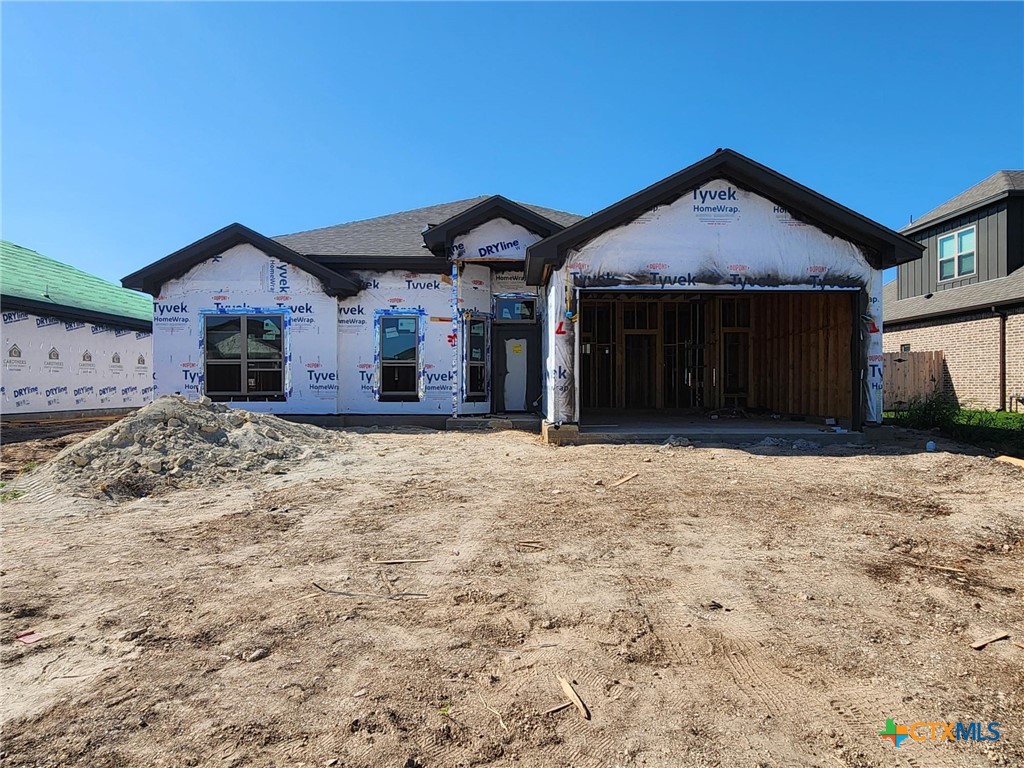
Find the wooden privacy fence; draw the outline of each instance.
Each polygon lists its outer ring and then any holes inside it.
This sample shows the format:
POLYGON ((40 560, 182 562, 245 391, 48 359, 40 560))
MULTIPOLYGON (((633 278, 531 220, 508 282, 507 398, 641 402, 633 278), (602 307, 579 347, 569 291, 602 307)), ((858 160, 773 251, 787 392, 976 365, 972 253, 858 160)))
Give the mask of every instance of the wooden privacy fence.
POLYGON ((926 398, 940 391, 943 383, 943 351, 912 351, 910 352, 891 352, 883 354, 883 410, 889 411, 912 401, 926 398))

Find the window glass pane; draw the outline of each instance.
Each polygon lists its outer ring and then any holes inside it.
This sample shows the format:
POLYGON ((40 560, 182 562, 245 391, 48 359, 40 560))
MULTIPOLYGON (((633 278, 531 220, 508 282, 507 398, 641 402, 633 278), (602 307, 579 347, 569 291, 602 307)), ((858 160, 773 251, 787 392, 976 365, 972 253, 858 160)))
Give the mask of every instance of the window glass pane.
POLYGON ((959 256, 959 274, 964 275, 973 274, 975 267, 975 257, 974 253, 959 256))
POLYGON ((381 394, 416 394, 416 367, 409 365, 383 365, 381 371, 381 394))
POLYGON ((280 393, 282 390, 282 370, 278 367, 274 368, 258 366, 260 365, 249 366, 247 378, 247 387, 249 393, 259 392, 260 393, 280 393))
POLYGON ((495 310, 496 318, 501 321, 533 321, 536 319, 534 299, 509 298, 499 298, 495 298, 495 310))
POLYGON ((206 368, 206 393, 241 393, 241 364, 208 364, 206 368))
POLYGON ((206 359, 241 359, 241 318, 237 316, 206 316, 206 359))
POLYGON ((963 232, 959 233, 958 238, 959 239, 958 248, 959 253, 973 252, 975 249, 975 230, 972 228, 963 232))
POLYGON ((470 321, 470 327, 468 357, 470 361, 477 362, 484 362, 486 346, 486 327, 484 321, 474 319, 470 321))
POLYGON ((954 247, 954 236, 949 236, 940 239, 938 247, 939 257, 940 259, 953 257, 955 252, 954 247))
POLYGON ((417 317, 387 316, 381 318, 381 360, 387 362, 407 361, 411 362, 416 360, 417 336, 417 317))
POLYGON ((280 359, 282 355, 282 318, 278 316, 248 316, 246 324, 247 346, 247 354, 250 359, 280 359))
POLYGON ((949 279, 954 277, 954 266, 955 260, 951 258, 948 260, 939 261, 939 279, 942 280, 949 279))
POLYGON ((483 387, 483 366, 469 366, 469 394, 484 394, 483 387))

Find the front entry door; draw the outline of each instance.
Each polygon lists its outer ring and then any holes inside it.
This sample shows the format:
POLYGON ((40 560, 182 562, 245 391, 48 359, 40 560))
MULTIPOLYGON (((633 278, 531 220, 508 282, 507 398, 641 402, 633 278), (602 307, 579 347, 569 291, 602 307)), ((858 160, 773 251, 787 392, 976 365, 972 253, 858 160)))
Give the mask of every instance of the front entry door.
POLYGON ((536 410, 540 396, 540 348, 539 325, 505 325, 495 324, 492 333, 492 346, 494 354, 494 376, 492 398, 494 412, 524 412, 536 410))

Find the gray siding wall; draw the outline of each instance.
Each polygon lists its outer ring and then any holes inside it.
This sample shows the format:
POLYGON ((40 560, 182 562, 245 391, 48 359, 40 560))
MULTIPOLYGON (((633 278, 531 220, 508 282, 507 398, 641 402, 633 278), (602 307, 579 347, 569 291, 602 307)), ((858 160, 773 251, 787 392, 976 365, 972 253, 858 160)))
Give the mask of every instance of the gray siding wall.
POLYGON ((921 259, 899 266, 897 275, 899 300, 958 287, 1008 275, 1008 218, 1008 203, 1018 203, 1017 199, 1005 199, 992 205, 940 223, 910 236, 915 240, 925 245, 926 249, 921 259), (944 234, 962 229, 972 225, 976 225, 976 273, 968 277, 938 282, 938 238, 944 234))
POLYGON ((1008 201, 1008 228, 1007 237, 1008 257, 1007 268, 1008 272, 1012 272, 1019 268, 1024 267, 1024 195, 1010 197, 1008 201))

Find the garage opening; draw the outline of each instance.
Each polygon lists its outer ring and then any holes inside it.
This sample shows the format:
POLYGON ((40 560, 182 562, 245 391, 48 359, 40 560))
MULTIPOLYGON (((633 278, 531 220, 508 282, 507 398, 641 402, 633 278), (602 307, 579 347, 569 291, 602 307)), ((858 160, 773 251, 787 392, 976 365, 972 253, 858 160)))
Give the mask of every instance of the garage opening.
POLYGON ((855 292, 776 292, 743 295, 712 293, 667 293, 650 296, 637 292, 611 292, 582 292, 580 300, 580 401, 584 421, 622 412, 699 415, 732 409, 736 415, 834 418, 843 422, 853 422, 856 385, 853 356, 855 292))

